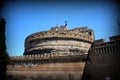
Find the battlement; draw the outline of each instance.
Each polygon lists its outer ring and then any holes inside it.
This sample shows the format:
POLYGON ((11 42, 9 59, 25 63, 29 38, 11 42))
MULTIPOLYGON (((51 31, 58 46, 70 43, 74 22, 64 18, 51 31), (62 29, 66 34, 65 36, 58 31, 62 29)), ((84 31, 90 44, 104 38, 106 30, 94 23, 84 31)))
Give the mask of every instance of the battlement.
POLYGON ((62 54, 62 56, 58 54, 57 55, 55 54, 56 55, 52 54, 48 55, 50 54, 35 54, 31 55, 17 56, 12 56, 10 57, 11 61, 10 65, 11 64, 15 63, 16 64, 25 63, 29 63, 33 62, 37 64, 38 61, 40 65, 41 64, 45 64, 48 63, 46 64, 53 63, 58 63, 73 62, 81 62, 86 61, 87 55, 88 54, 81 55, 73 53, 74 54, 66 54, 66 56, 63 56, 62 54))
POLYGON ((103 53, 113 53, 114 55, 115 52, 119 52, 120 50, 120 42, 119 44, 120 40, 120 35, 117 36, 113 36, 109 38, 111 40, 108 42, 106 42, 105 39, 103 39, 95 40, 94 43, 93 47, 95 51, 96 54, 98 54, 102 53, 103 56, 103 53))
POLYGON ((118 41, 119 40, 120 42, 120 35, 116 35, 118 36, 113 36, 109 38, 111 42, 114 41, 118 41))
POLYGON ((107 42, 106 41, 105 39, 97 39, 99 40, 95 40, 94 43, 95 45, 103 43, 107 42))
POLYGON ((81 56, 86 54, 83 54, 87 51, 75 50, 71 50, 71 52, 66 52, 68 51, 64 52, 66 51, 61 52, 52 50, 52 52, 50 53, 45 53, 33 54, 29 55, 17 56, 11 56, 11 60, 12 60, 16 59, 14 60, 22 59, 20 60, 24 59, 22 60, 27 59, 42 59, 46 58, 59 57, 66 57, 70 56, 68 57, 72 56, 70 57, 75 56, 81 56))
POLYGON ((119 42, 120 40, 120 35, 116 35, 118 36, 113 36, 108 39, 111 41, 108 42, 107 43, 105 39, 99 39, 94 41, 94 46, 106 46, 116 44, 120 44, 119 42))

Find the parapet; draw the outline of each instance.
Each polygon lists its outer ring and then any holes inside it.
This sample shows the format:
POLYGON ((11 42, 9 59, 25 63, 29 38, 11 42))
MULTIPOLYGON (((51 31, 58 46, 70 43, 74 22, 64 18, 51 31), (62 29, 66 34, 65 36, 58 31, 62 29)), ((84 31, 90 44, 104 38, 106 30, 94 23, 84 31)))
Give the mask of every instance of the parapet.
POLYGON ((85 58, 86 56, 86 54, 81 54, 71 53, 67 53, 64 55, 56 54, 52 53, 50 54, 46 53, 44 54, 34 54, 30 55, 18 56, 12 56, 10 57, 11 61, 24 61, 37 60, 51 59, 64 58, 71 58, 78 57, 85 58))
POLYGON ((98 44, 105 43, 107 41, 104 39, 97 39, 99 40, 95 40, 94 43, 94 44, 98 44))
POLYGON ((118 36, 113 36, 109 38, 112 43, 112 41, 116 41, 120 40, 120 35, 116 35, 118 36))
POLYGON ((107 42, 105 41, 107 40, 103 39, 95 40, 94 43, 94 47, 107 46, 118 44, 120 44, 119 41, 120 43, 120 35, 116 35, 118 36, 113 36, 108 39, 111 41, 107 42))
POLYGON ((60 27, 56 26, 57 27, 53 27, 49 30, 55 31, 59 31, 64 30, 62 31, 67 30, 67 26, 65 26, 61 25, 60 27))
POLYGON ((72 38, 80 39, 88 41, 92 43, 94 40, 94 31, 92 29, 88 29, 87 26, 79 28, 75 28, 70 30, 67 29, 67 26, 60 26, 58 27, 57 25, 56 27, 52 27, 50 30, 46 31, 38 32, 30 35, 26 38, 25 42, 28 42, 35 39, 46 38, 57 37, 72 38))

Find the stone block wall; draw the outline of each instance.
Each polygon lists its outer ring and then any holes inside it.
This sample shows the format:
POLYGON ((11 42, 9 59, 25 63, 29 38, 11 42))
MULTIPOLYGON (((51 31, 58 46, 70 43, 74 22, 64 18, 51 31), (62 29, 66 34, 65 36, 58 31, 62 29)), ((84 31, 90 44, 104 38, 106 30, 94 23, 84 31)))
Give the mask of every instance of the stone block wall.
MULTIPOLYGON (((85 74, 84 78, 87 76, 88 78, 87 80, 105 80, 106 75, 110 75, 108 76, 112 79, 109 80, 119 80, 120 64, 120 45, 119 41, 120 43, 120 38, 117 37, 119 36, 120 36, 119 34, 118 36, 114 36, 114 38, 116 37, 118 38, 113 40, 109 42, 106 42, 102 40, 102 43, 101 40, 99 40, 96 42, 100 41, 100 42, 96 44, 94 42, 94 44, 91 50, 90 49, 89 57, 89 61, 86 62, 86 67, 84 72, 85 74)), ((83 79, 84 80, 85 80, 87 79, 83 79)))

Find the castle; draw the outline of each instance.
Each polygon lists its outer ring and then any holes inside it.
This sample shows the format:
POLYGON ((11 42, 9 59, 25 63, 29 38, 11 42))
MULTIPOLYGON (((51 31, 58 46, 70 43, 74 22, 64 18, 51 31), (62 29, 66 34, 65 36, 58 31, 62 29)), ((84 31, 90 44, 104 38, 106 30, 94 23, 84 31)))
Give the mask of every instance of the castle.
POLYGON ((80 28, 76 28, 69 30, 67 28, 67 24, 63 25, 65 26, 56 26, 47 31, 38 32, 30 35, 25 39, 25 48, 23 56, 10 56, 11 62, 7 67, 8 69, 7 71, 8 75, 11 75, 16 78, 26 79, 41 80, 83 80, 97 80, 102 79, 104 80, 105 75, 108 73, 110 76, 112 80, 113 80, 117 79, 120 65, 119 64, 119 60, 120 56, 119 51, 120 53, 120 45, 119 40, 120 42, 120 36, 118 35, 119 36, 110 37, 110 42, 105 42, 105 40, 104 39, 98 40, 94 40, 94 31, 86 26, 80 28))

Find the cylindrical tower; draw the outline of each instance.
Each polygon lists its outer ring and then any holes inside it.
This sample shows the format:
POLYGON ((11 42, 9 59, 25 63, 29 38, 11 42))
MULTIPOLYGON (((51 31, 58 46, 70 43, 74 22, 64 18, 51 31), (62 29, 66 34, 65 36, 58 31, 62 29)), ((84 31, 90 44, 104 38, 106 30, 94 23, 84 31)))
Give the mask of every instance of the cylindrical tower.
POLYGON ((61 27, 55 26, 57 27, 53 27, 48 31, 38 32, 30 35, 26 38, 25 43, 25 48, 24 55, 41 54, 52 54, 52 53, 64 56, 66 52, 68 54, 74 54, 72 53, 79 55, 83 54, 87 54, 90 47, 94 40, 94 34, 93 30, 89 29, 86 27, 77 28, 69 30, 67 30, 67 26, 59 26, 61 27))

